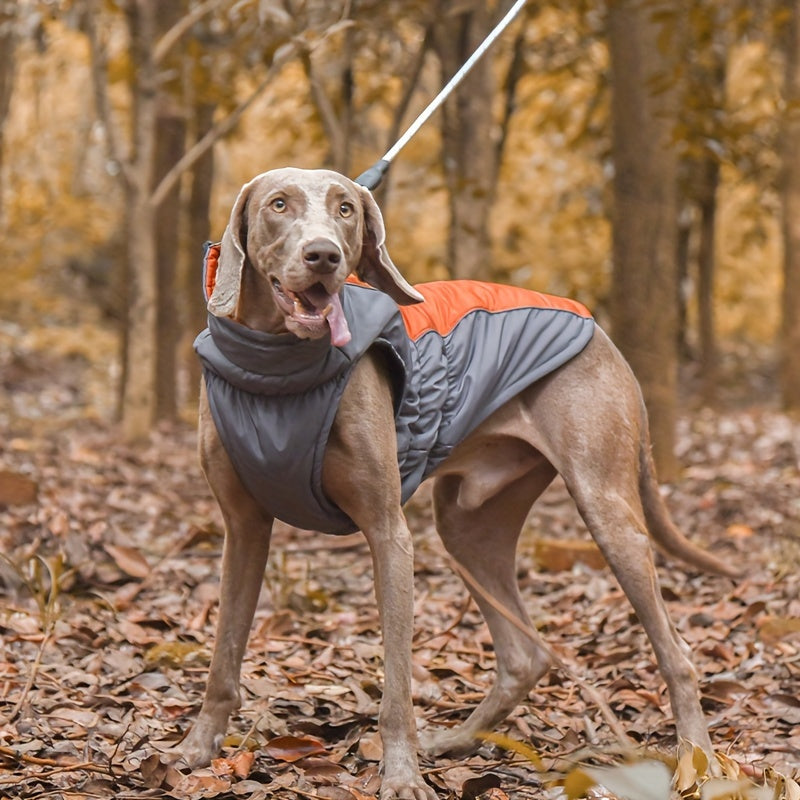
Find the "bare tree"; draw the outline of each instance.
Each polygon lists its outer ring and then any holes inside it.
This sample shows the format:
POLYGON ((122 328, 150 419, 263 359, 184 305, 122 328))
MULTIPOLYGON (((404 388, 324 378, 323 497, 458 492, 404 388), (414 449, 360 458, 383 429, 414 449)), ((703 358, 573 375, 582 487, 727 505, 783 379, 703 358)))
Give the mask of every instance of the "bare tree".
POLYGON ((0 172, 3 166, 5 121, 9 110, 13 89, 16 44, 18 38, 17 19, 19 11, 19 4, 14 0, 1 0, 0 5, 0 172))
POLYGON ((650 415, 654 453, 662 480, 674 478, 677 468, 674 450, 677 393, 677 159, 671 144, 676 108, 676 50, 674 37, 668 37, 664 26, 676 20, 670 3, 617 0, 609 5, 608 20, 612 83, 612 152, 614 164, 613 271, 611 310, 614 337, 640 380, 650 415))
POLYGON ((800 297, 800 0, 784 0, 789 14, 785 51, 786 55, 784 90, 784 111, 782 122, 780 154, 782 162, 781 186, 782 214, 782 234, 784 250, 784 276, 781 351, 781 383, 783 404, 789 409, 800 409, 800 297))
MULTIPOLYGON (((733 13, 730 4, 716 5, 710 8, 704 6, 703 0, 695 0, 693 10, 705 12, 693 14, 682 42, 681 52, 686 66, 686 79, 682 85, 680 114, 687 133, 683 142, 684 154, 680 162, 681 178, 680 185, 681 193, 696 209, 697 246, 696 271, 697 322, 702 396, 705 403, 714 403, 717 386, 718 360, 715 319, 714 289, 716 274, 716 240, 717 198, 720 181, 720 161, 724 146, 721 140, 725 137, 721 121, 724 117, 730 26, 727 16, 733 13)), ((678 265, 684 274, 689 273, 685 265, 678 265)), ((686 333, 682 327, 679 338, 686 333)))
MULTIPOLYGON (((492 69, 492 58, 487 56, 477 63, 468 76, 444 105, 442 117, 442 162, 448 194, 451 220, 448 244, 448 262, 454 278, 486 278, 490 268, 489 212, 496 179, 496 123, 493 104, 496 89, 492 69)), ((477 47, 490 29, 490 16, 487 4, 482 0, 466 3, 450 0, 434 33, 435 49, 441 63, 444 80, 449 80, 477 47)))
MULTIPOLYGON (((156 217, 157 330, 156 385, 156 416, 159 420, 176 418, 178 409, 177 386, 178 346, 184 321, 183 307, 179 302, 177 277, 181 251, 181 237, 176 234, 181 224, 181 185, 178 181, 159 205, 156 217)), ((154 170, 153 177, 154 184, 161 180, 185 153, 186 145, 188 112, 183 98, 182 64, 185 54, 173 46, 165 55, 161 69, 164 78, 159 81, 156 101, 154 170)), ((175 0, 169 3, 158 3, 155 20, 157 40, 173 29, 185 18, 187 10, 185 0, 175 0)))
MULTIPOLYGON (((165 202, 175 200, 180 178, 206 155, 216 141, 231 131, 256 98, 264 91, 286 60, 296 54, 296 47, 290 44, 275 54, 263 78, 249 94, 223 118, 211 125, 187 151, 177 143, 178 133, 166 140, 161 136, 174 112, 170 110, 170 98, 159 89, 166 58, 201 18, 228 5, 228 0, 205 0, 180 15, 156 0, 128 0, 124 8, 131 66, 130 87, 130 138, 126 147, 110 108, 106 48, 97 23, 103 13, 96 0, 86 0, 85 26, 89 37, 96 110, 104 125, 109 155, 118 166, 126 191, 126 229, 129 238, 122 287, 126 313, 122 333, 122 376, 120 396, 120 415, 125 436, 134 439, 148 433, 159 416, 174 414, 174 394, 162 390, 159 404, 159 379, 171 383, 175 381, 174 354, 178 336, 173 328, 164 343, 160 340, 171 311, 175 312, 175 282, 171 264, 166 278, 158 276, 166 258, 170 258, 164 243, 170 241, 169 232, 159 231, 160 212, 165 202), (159 255, 159 242, 162 247, 162 261, 159 255)), ((185 119, 179 123, 185 135, 185 119)))

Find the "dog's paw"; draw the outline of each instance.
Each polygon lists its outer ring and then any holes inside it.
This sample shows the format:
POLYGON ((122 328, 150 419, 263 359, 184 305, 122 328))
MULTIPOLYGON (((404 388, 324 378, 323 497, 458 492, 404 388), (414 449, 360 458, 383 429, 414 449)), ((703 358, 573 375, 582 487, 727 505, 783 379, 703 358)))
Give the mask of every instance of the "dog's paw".
POLYGON ((417 774, 411 779, 401 777, 391 778, 383 777, 379 796, 381 800, 438 800, 435 790, 423 781, 421 775, 417 774))
POLYGON ((222 734, 215 733, 198 721, 187 736, 170 754, 176 766, 194 769, 208 765, 221 749, 223 738, 222 734))

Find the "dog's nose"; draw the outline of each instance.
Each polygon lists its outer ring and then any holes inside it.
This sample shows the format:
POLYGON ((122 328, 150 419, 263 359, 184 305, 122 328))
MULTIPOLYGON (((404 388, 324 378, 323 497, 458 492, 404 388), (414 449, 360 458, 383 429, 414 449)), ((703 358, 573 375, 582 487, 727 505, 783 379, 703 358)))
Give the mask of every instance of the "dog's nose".
POLYGON ((341 260, 342 255, 338 246, 333 242, 327 239, 319 238, 311 241, 304 245, 302 252, 304 264, 311 269, 320 273, 329 273, 334 271, 338 266, 341 260))

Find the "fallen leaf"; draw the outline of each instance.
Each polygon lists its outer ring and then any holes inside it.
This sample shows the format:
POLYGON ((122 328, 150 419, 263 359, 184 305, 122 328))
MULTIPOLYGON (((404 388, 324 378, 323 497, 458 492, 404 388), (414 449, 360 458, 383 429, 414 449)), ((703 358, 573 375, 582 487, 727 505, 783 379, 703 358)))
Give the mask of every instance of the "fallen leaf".
POLYGON ((150 565, 141 553, 136 548, 116 545, 107 543, 103 546, 106 551, 114 560, 120 570, 132 577, 143 579, 149 575, 151 570, 150 565))
POLYGON ((255 758, 255 753, 248 751, 242 751, 231 757, 230 760, 233 764, 233 771, 235 776, 239 778, 245 778, 250 774, 255 758))
POLYGON ((492 773, 488 773, 484 775, 466 780, 461 787, 461 800, 475 800, 482 794, 493 788, 501 788, 502 782, 498 775, 492 773))
POLYGON ((286 762, 294 762, 311 755, 325 753, 326 750, 322 743, 317 740, 308 737, 280 736, 272 739, 267 743, 264 749, 274 759, 286 762))
POLYGON ((225 778, 209 773, 205 770, 199 770, 188 775, 184 775, 181 779, 173 788, 173 795, 178 797, 191 796, 200 794, 203 798, 215 797, 224 792, 228 792, 231 787, 231 782, 225 778))
POLYGON ((4 506, 23 505, 35 503, 38 493, 38 483, 25 475, 7 470, 0 470, 0 507, 4 506))
POLYGON ((328 759, 310 756, 302 759, 296 762, 297 766, 303 770, 303 773, 306 777, 318 779, 326 783, 339 783, 345 776, 349 775, 343 766, 328 759))
POLYGON ((375 734, 362 736, 359 741, 358 751, 361 758, 370 761, 380 761, 383 756, 383 747, 380 735, 376 730, 375 734))
POLYGON ((193 642, 173 641, 171 642, 161 642, 148 649, 144 656, 146 664, 150 667, 161 666, 181 667, 187 664, 207 661, 208 653, 203 646, 193 642))
POLYGON ((796 781, 789 777, 783 776, 783 790, 787 800, 800 800, 800 785, 796 781))
POLYGON ((570 571, 578 562, 597 570, 603 569, 607 564, 595 541, 574 539, 568 540, 563 540, 540 538, 534 542, 534 552, 541 569, 552 571, 570 571))
POLYGON ((725 531, 730 537, 745 538, 752 536, 754 532, 753 528, 748 525, 740 523, 736 523, 728 526, 725 531))
POLYGON ((149 788, 160 788, 166 773, 166 765, 161 762, 161 758, 159 754, 155 753, 143 761, 140 767, 143 784, 149 788))
POLYGON ((304 690, 308 693, 314 695, 322 695, 330 697, 338 697, 349 693, 350 689, 348 687, 334 684, 304 684, 304 690))
POLYGON ((800 633, 800 618, 794 617, 769 617, 762 621, 758 628, 759 636, 762 640, 768 643, 773 644, 792 635, 800 633))

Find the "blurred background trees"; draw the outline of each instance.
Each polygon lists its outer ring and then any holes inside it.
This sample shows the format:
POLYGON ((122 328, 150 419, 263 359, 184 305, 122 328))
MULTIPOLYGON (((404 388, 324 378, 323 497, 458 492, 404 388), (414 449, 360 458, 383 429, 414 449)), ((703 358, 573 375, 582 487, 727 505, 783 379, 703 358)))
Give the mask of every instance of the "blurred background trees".
POLYGON ((784 247, 783 264, 783 310, 781 334, 781 373, 784 401, 787 406, 794 409, 800 408, 800 0, 786 0, 785 7, 787 19, 784 43, 785 60, 782 105, 780 117, 780 137, 779 146, 781 173, 779 182, 781 203, 782 238, 784 247))
MULTIPOLYGON (((783 401, 790 407, 800 406, 800 74, 798 70, 798 0, 690 0, 677 4, 648 0, 531 0, 524 13, 436 116, 403 151, 378 194, 387 219, 392 256, 412 281, 473 276, 574 296, 588 304, 619 343, 644 385, 662 475, 674 475, 672 436, 677 402, 686 388, 699 389, 701 402, 714 402, 740 360, 753 359, 737 377, 752 384, 779 362, 783 401)), ((510 5, 509 0, 341 0, 24 0, 0 3, 0 152, 4 287, 0 315, 10 326, 0 345, 13 347, 16 336, 34 337, 41 347, 66 348, 92 365, 98 409, 112 396, 127 436, 134 437, 185 411, 196 395, 197 367, 189 345, 205 320, 200 285, 201 243, 220 236, 238 187, 256 173, 282 165, 329 166, 354 177, 381 156, 510 5)))

